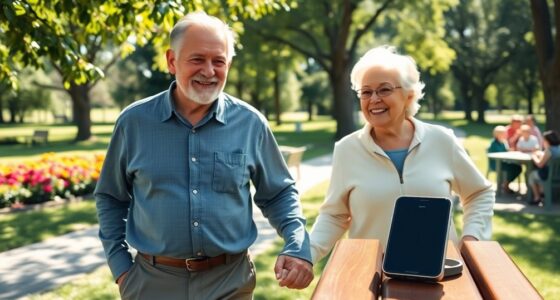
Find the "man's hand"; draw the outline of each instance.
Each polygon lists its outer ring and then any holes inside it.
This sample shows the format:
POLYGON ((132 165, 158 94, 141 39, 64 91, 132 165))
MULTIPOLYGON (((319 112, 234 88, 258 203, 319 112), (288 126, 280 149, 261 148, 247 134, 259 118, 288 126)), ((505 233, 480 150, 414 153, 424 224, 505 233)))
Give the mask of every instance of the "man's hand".
POLYGON ((120 287, 122 283, 125 279, 127 275, 128 272, 129 271, 125 272, 118 277, 116 282, 118 285, 120 287))
POLYGON ((276 275, 276 279, 279 281, 279 285, 283 287, 287 287, 293 289, 301 289, 305 288, 310 284, 314 277, 312 265, 308 262, 302 259, 297 258, 284 255, 280 255, 277 259, 274 270, 276 275))

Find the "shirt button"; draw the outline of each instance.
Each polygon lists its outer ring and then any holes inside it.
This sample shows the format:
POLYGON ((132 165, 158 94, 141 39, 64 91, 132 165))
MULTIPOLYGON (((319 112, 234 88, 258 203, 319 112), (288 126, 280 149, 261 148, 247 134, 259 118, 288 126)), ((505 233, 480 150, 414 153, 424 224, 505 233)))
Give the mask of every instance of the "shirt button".
POLYGON ((194 193, 192 194, 196 194, 194 195, 198 194, 198 190, 194 189, 192 192, 194 193))
POLYGON ((191 130, 192 133, 196 133, 196 130, 194 129, 191 130))
POLYGON ((203 256, 203 252, 200 251, 196 253, 198 257, 199 256, 203 256))
POLYGON ((200 226, 199 225, 199 222, 195 221, 194 223, 193 221, 193 225, 196 227, 200 226))
POLYGON ((196 162, 197 158, 196 160, 196 157, 192 157, 191 160, 192 162, 196 162))

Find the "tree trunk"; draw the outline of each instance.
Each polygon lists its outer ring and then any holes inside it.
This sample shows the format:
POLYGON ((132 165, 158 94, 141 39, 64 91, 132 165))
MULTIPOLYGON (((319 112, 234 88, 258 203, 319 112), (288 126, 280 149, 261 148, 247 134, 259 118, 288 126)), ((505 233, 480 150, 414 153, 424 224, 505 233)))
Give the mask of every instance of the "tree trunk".
POLYGON ((464 107, 463 107, 465 115, 465 119, 470 122, 473 120, 472 115, 472 104, 471 97, 468 84, 465 82, 460 82, 460 86, 461 94, 463 99, 463 103, 464 107))
MULTIPOLYGON (((560 132, 560 102, 560 38, 559 34, 560 30, 560 22, 556 19, 555 26, 555 31, 551 22, 551 17, 547 0, 531 0, 531 7, 534 25, 533 30, 535 38, 536 51, 539 64, 539 70, 543 91, 545 103, 546 122, 545 125, 546 129, 560 132), (556 32, 556 43, 553 38, 552 31, 556 32)), ((558 1, 555 1, 551 4, 554 5, 556 12, 560 9, 558 1)))
POLYGON ((485 118, 486 102, 482 95, 477 95, 475 96, 479 97, 477 103, 477 118, 476 122, 480 124, 485 124, 485 118))
POLYGON ((545 124, 546 130, 554 130, 560 134, 560 71, 558 70, 552 70, 552 67, 551 70, 543 76, 547 84, 543 85, 545 100, 546 126, 545 124))
POLYGON ((532 115, 534 111, 533 108, 533 107, 534 87, 532 85, 528 85, 526 88, 527 93, 528 109, 527 113, 530 115, 532 115))
POLYGON ((4 108, 3 102, 4 102, 2 98, 2 95, 0 95, 0 124, 6 123, 5 122, 3 114, 4 108))
POLYGON ((276 122, 277 126, 282 124, 281 117, 280 95, 280 66, 278 61, 275 62, 274 71, 273 85, 274 89, 274 102, 276 117, 276 122))
POLYGON ((308 121, 312 121, 313 119, 313 102, 310 98, 307 102, 308 121))
POLYGON ((73 106, 73 119, 78 129, 75 141, 82 141, 90 139, 92 135, 91 132, 91 118, 90 114, 91 110, 89 93, 89 89, 90 89, 88 84, 77 85, 72 83, 70 87, 67 91, 70 96, 72 100, 73 106))
POLYGON ((356 100, 356 96, 351 89, 350 78, 350 70, 348 64, 343 65, 339 68, 336 68, 337 64, 334 64, 335 68, 329 75, 331 85, 333 88, 334 101, 333 116, 337 122, 337 126, 335 140, 338 140, 347 135, 353 132, 356 128, 354 121, 354 104, 356 100))

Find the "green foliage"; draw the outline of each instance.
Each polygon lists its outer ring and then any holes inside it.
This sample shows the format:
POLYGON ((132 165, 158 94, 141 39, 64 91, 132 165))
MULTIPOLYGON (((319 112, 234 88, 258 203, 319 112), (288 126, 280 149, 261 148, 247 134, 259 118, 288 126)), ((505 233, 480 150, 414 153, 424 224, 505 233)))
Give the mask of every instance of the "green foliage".
MULTIPOLYGON (((475 108, 478 112, 478 121, 483 123, 485 110, 489 99, 485 98, 485 92, 489 85, 495 82, 499 71, 506 66, 511 64, 520 50, 527 47, 527 41, 521 38, 531 31, 530 17, 527 13, 528 5, 525 1, 500 1, 496 0, 488 1, 478 0, 474 1, 461 1, 460 4, 446 13, 446 25, 447 33, 445 39, 457 54, 457 59, 453 62, 452 71, 460 87, 460 99, 464 105, 467 119, 471 120, 470 112, 475 108)), ((511 76, 521 77, 513 72, 511 76)), ((516 59, 526 59, 519 56, 516 59)))
POLYGON ((449 67, 456 57, 455 51, 451 48, 444 39, 445 35, 445 22, 444 13, 457 5, 459 1, 455 0, 440 0, 436 1, 428 0, 420 1, 400 1, 398 5, 401 9, 388 15, 389 18, 396 28, 396 33, 394 37, 394 42, 404 48, 406 52, 414 57, 420 67, 432 74, 448 71, 449 67))
POLYGON ((167 35, 176 21, 187 12, 202 9, 214 14, 225 14, 230 20, 242 17, 258 18, 277 9, 289 9, 289 0, 271 1, 203 1, 199 0, 191 1, 128 1, 84 0, 20 1, 2 0, 2 10, 0 14, 0 33, 4 44, 10 46, 7 56, 4 48, 0 48, 0 64, 3 77, 10 75, 10 66, 16 63, 26 66, 42 67, 46 57, 61 70, 67 87, 70 83, 82 84, 105 76, 99 60, 100 51, 110 51, 116 57, 126 57, 137 47, 152 42, 161 54, 167 47, 167 35))
POLYGON ((51 93, 50 91, 39 86, 39 84, 43 83, 48 80, 44 72, 34 72, 28 68, 20 72, 19 76, 21 77, 20 82, 22 83, 17 90, 14 86, 4 85, 5 88, 0 96, 1 99, 0 104, 0 111, 4 109, 10 113, 10 122, 22 122, 26 113, 33 109, 47 109, 50 107, 51 97, 51 93))

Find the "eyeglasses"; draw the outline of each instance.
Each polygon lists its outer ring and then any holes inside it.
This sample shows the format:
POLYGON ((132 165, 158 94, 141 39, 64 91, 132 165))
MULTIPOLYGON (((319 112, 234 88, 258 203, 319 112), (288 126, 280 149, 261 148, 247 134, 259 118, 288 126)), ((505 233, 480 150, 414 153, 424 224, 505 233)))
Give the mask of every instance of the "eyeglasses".
POLYGON ((363 101, 367 101, 371 99, 372 99, 373 95, 377 95, 377 97, 381 98, 390 96, 394 91, 396 89, 403 88, 400 86, 393 87, 393 86, 389 84, 385 84, 374 90, 368 88, 357 90, 358 97, 363 101))

